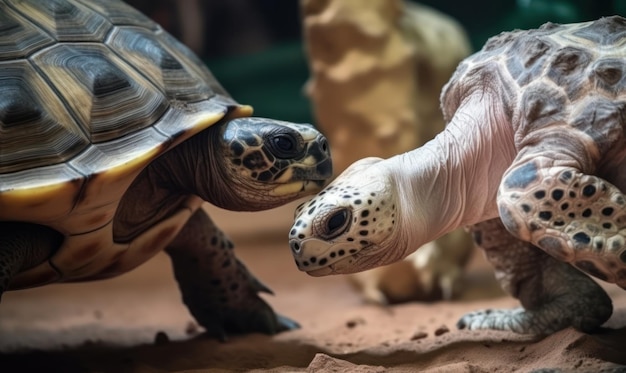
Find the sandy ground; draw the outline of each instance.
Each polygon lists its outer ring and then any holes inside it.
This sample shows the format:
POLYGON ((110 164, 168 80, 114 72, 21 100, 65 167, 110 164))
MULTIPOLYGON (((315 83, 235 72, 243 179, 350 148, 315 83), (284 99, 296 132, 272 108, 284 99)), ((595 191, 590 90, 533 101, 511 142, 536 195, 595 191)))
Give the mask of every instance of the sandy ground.
MULTIPOLYGON (((476 253, 467 275, 468 288, 460 300, 451 302, 411 303, 384 308, 364 304, 343 277, 313 278, 296 271, 285 238, 289 228, 293 209, 292 205, 265 213, 229 213, 213 210, 212 215, 235 241, 238 255, 256 275, 274 290, 275 296, 266 297, 277 311, 298 321, 303 328, 273 336, 257 335, 236 336, 224 343, 207 338, 197 326, 182 303, 166 255, 160 254, 137 270, 115 279, 91 283, 57 285, 5 294, 0 309, 0 372, 217 372, 240 371, 308 372, 528 372, 537 370, 563 372, 609 372, 626 371, 626 350, 626 331, 619 330, 607 335, 588 336, 569 329, 542 339, 536 339, 504 332, 459 331, 455 327, 456 320, 467 311, 489 307, 512 307, 518 305, 515 300, 501 293, 480 253, 476 253)), ((626 292, 612 286, 606 286, 613 298, 616 312, 606 326, 622 329, 626 324, 626 292)))

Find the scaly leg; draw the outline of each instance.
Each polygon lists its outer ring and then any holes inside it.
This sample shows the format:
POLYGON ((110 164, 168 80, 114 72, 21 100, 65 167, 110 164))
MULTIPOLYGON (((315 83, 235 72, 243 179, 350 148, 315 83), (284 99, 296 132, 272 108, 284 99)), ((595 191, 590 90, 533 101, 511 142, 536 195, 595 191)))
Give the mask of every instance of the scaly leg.
POLYGON ((612 310, 611 300, 603 289, 586 275, 568 264, 557 260, 530 244, 515 238, 506 230, 498 218, 475 225, 472 230, 477 245, 484 249, 487 259, 494 265, 496 276, 504 290, 520 300, 523 307, 507 310, 487 310, 470 313, 462 317, 457 324, 459 328, 507 330, 525 334, 545 335, 571 326, 583 332, 593 332, 610 317, 612 310))
POLYGON ((539 157, 532 161, 524 162, 508 171, 501 186, 498 203, 501 218, 509 231, 520 239, 531 242, 559 260, 570 263, 582 270, 600 279, 626 288, 626 198, 620 190, 601 178, 583 173, 572 167, 556 166, 554 161, 539 157))
POLYGON ((179 234, 166 250, 172 259, 175 275, 182 293, 184 303, 195 318, 210 334, 225 340, 228 333, 262 332, 268 334, 272 334, 299 327, 296 323, 284 317, 275 314, 269 305, 257 295, 258 291, 272 293, 269 289, 259 282, 234 255, 232 242, 216 227, 204 210, 200 209, 193 215, 179 234))

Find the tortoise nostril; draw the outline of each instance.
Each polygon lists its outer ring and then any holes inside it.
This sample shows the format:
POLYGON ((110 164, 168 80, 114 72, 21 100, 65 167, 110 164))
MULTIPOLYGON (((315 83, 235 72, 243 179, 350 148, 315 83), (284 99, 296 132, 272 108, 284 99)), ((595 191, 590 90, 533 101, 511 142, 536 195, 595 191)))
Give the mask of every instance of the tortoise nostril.
POLYGON ((322 149, 323 152, 328 153, 328 143, 325 137, 322 137, 320 141, 320 145, 322 149))
POLYGON ((291 250, 295 253, 299 253, 301 248, 301 247, 299 243, 295 241, 291 241, 290 244, 291 250))

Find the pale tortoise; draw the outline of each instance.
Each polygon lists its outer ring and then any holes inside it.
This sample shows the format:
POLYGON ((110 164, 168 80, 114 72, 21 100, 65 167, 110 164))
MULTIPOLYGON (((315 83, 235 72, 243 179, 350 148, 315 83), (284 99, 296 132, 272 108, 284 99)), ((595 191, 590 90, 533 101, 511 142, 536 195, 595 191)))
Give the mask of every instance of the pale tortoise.
POLYGON ((483 249, 504 289, 520 300, 522 307, 514 310, 485 310, 463 316, 457 325, 461 328, 510 330, 521 333, 546 334, 571 326, 584 331, 597 330, 612 314, 612 301, 602 287, 583 272, 626 289, 626 105, 626 19, 615 15, 590 22, 562 25, 548 23, 535 30, 506 32, 490 39, 481 50, 463 61, 441 94, 442 109, 448 124, 443 132, 420 149, 386 159, 368 158, 356 162, 323 191, 298 209, 289 239, 298 268, 314 276, 356 272, 397 261, 424 244, 460 226, 470 226, 476 243, 483 249))
POLYGON ((1 0, 0 5, 0 291, 62 282, 108 278, 129 271, 163 250, 170 254, 183 299, 192 314, 209 333, 224 339, 228 333, 258 331, 272 334, 298 325, 276 313, 256 294, 260 291, 269 292, 234 255, 232 242, 220 231, 201 206, 204 200, 229 210, 261 210, 275 207, 320 190, 333 171, 326 139, 310 125, 250 117, 252 107, 238 104, 226 93, 202 62, 189 50, 152 21, 119 0, 1 0))

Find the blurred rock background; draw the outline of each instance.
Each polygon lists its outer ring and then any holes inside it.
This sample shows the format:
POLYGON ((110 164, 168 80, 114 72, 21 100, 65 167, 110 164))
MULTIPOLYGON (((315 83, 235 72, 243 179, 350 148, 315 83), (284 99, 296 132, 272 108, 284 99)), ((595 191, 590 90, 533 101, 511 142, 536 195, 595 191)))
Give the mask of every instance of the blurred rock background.
MULTIPOLYGON (((128 0, 127 2, 154 18, 166 29, 192 47, 208 64, 217 77, 233 96, 240 101, 253 105, 258 115, 280 117, 287 120, 313 122, 313 117, 309 103, 304 94, 293 94, 301 91, 308 78, 308 69, 302 44, 302 32, 299 2, 294 0, 128 0)), ((473 50, 480 48, 488 37, 501 31, 516 28, 536 27, 547 21, 566 23, 589 20, 605 15, 626 14, 626 2, 621 0, 425 0, 418 3, 432 7, 456 19, 468 32, 473 50)))

